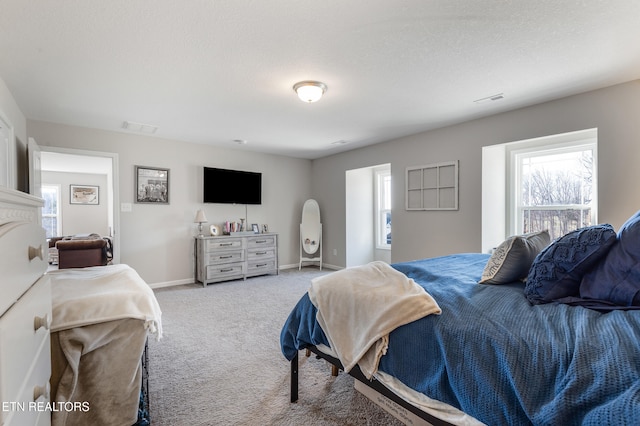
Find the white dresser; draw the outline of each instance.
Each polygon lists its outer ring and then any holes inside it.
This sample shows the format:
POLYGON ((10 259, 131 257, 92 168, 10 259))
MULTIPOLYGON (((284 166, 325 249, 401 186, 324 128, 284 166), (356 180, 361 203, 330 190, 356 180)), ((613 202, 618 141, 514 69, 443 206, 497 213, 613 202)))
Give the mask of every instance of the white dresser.
POLYGON ((47 267, 46 255, 48 250, 44 230, 41 225, 41 211, 42 203, 40 199, 18 191, 0 187, 0 425, 7 426, 51 425, 51 412, 49 386, 51 371, 50 345, 51 301, 50 282, 45 274, 47 267))
POLYGON ((209 283, 244 278, 261 275, 278 273, 278 261, 277 234, 273 233, 264 234, 238 235, 210 237, 196 237, 196 278, 205 286, 209 283))

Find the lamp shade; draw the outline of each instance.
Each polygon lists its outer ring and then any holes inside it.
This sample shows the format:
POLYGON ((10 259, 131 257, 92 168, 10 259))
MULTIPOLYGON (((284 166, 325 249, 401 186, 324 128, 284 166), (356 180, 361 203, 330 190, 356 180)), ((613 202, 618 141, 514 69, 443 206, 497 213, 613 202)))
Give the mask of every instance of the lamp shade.
POLYGON ((323 83, 316 81, 302 81, 295 84, 293 88, 296 92, 301 100, 305 102, 310 103, 318 101, 323 95, 327 90, 327 86, 323 83))
POLYGON ((194 220, 194 223, 203 223, 208 222, 208 221, 203 210, 198 210, 196 214, 196 216, 194 220))

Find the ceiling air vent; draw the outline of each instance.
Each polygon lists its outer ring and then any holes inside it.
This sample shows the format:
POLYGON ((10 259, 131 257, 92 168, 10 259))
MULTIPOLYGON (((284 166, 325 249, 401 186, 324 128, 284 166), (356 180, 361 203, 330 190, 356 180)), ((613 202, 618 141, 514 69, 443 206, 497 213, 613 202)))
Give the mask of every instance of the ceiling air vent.
POLYGON ((479 104, 487 103, 487 102, 500 100, 505 98, 503 93, 499 93, 494 95, 475 100, 474 103, 479 104))
POLYGON ((129 121, 124 121, 122 127, 123 129, 134 132, 150 134, 154 134, 157 130, 159 126, 157 126, 129 121))

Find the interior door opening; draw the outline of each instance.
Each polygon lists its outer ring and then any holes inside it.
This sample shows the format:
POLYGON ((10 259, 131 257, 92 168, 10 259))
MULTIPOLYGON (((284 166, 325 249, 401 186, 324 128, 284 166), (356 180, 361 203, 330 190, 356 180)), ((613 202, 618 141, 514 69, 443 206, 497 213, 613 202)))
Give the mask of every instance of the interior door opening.
MULTIPOLYGON (((390 164, 379 165, 356 169, 346 171, 345 179, 346 209, 346 233, 345 237, 346 247, 346 267, 359 266, 375 260, 379 260, 390 263, 391 256, 390 245, 386 248, 380 248, 376 231, 380 210, 378 206, 379 197, 376 193, 376 184, 377 172, 384 170, 390 171, 390 164)), ((389 239, 391 234, 389 229, 389 239)), ((389 228, 391 223, 389 219, 389 228)))
POLYGON ((40 185, 58 185, 60 189, 61 233, 65 235, 72 235, 78 233, 95 233, 105 236, 110 236, 113 242, 113 263, 120 263, 120 253, 118 195, 118 154, 50 147, 40 147, 40 185), (85 205, 72 200, 72 190, 79 187, 85 186, 97 192, 98 200, 85 205))

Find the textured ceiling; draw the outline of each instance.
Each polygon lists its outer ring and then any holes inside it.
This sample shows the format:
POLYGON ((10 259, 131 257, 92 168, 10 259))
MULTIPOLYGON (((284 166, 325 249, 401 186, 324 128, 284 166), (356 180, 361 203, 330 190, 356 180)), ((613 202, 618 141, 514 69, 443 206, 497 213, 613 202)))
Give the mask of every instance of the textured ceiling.
POLYGON ((125 120, 157 126, 156 137, 306 158, 315 158, 467 120, 640 78, 640 0, 492 0, 325 0, 186 0, 1 0, 0 5, 0 74, 28 119, 126 132, 121 126, 125 120), (295 82, 311 78, 328 84, 327 94, 317 103, 307 104, 300 102, 291 88, 295 82), (503 100, 481 103, 473 101, 503 92, 503 100))

